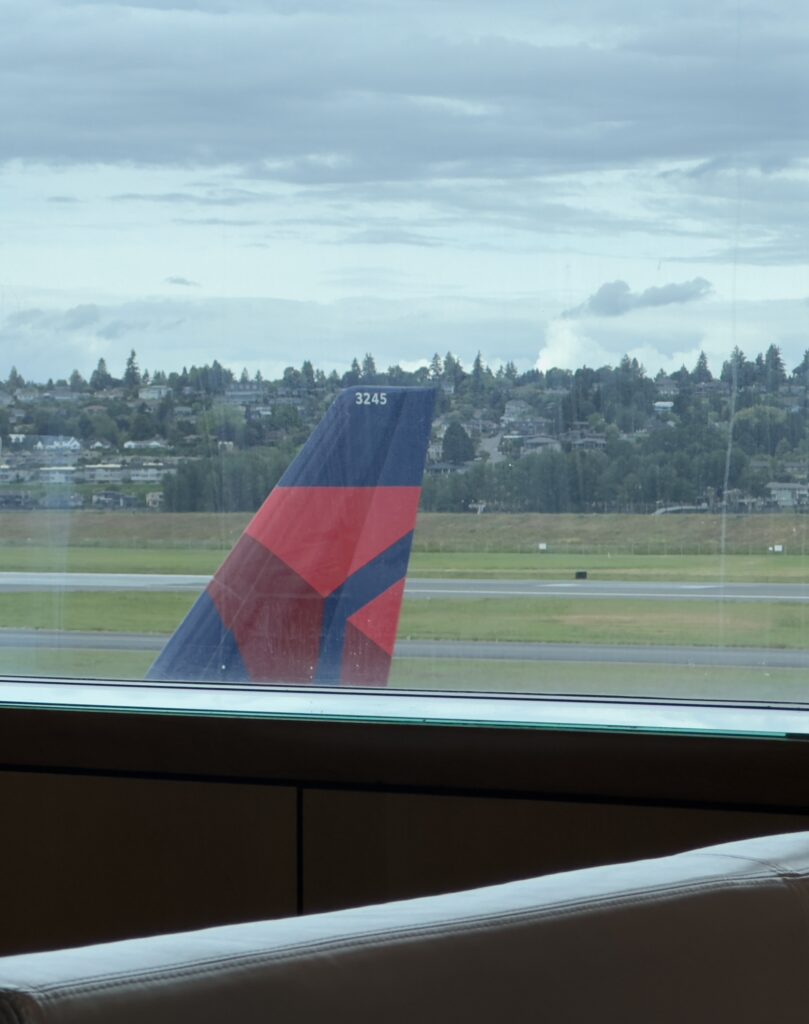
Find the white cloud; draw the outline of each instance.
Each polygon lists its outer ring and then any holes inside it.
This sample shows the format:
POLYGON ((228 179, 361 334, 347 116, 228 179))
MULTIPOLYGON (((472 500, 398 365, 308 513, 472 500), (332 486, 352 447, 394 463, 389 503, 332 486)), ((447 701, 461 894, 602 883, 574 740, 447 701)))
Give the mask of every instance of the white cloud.
POLYGON ((173 275, 164 279, 165 283, 170 285, 186 287, 200 287, 199 282, 194 281, 185 277, 177 275, 173 275))
POLYGON ((547 322, 543 360, 613 361, 626 351, 641 352, 649 370, 707 346, 721 359, 738 336, 754 351, 761 336, 797 348, 807 326, 787 304, 804 296, 809 248, 809 136, 807 118, 809 12, 796 2, 581 0, 569 5, 500 0, 496 20, 485 0, 110 0, 11 0, 0 7, 0 172, 4 201, 0 328, 4 357, 48 374, 51 361, 83 365, 103 352, 116 362, 124 345, 135 345, 143 364, 201 362, 229 350, 234 362, 288 365, 307 347, 310 358, 343 362, 372 350, 379 363, 421 359, 452 347, 470 361, 479 347, 496 361, 533 362, 547 322), (192 291, 201 302, 161 306, 161 300, 192 291), (557 317, 571 307, 579 319, 565 326, 557 317), (19 297, 49 291, 49 305, 19 297), (740 296, 733 318, 723 312, 733 294, 740 296), (748 300, 779 299, 765 311, 748 300))
POLYGON ((597 367, 610 364, 614 361, 611 353, 596 342, 580 324, 574 323, 567 319, 559 318, 549 325, 536 365, 539 370, 545 372, 553 368, 572 369, 584 366, 597 367))
POLYGON ((703 278, 699 277, 689 281, 677 283, 673 282, 660 286, 652 286, 639 293, 633 293, 627 283, 621 280, 605 283, 581 305, 565 312, 563 316, 567 318, 586 316, 621 316, 638 309, 659 307, 696 301, 710 295, 712 288, 710 282, 703 278))
POLYGON ((692 370, 701 351, 705 352, 712 371, 717 375, 733 348, 738 345, 750 359, 774 343, 780 347, 786 366, 790 369, 799 363, 809 343, 809 305, 800 301, 744 301, 736 303, 713 299, 706 303, 689 305, 662 313, 656 308, 646 308, 624 318, 557 318, 548 325, 536 364, 537 368, 544 371, 553 367, 572 369, 582 366, 616 365, 625 354, 637 359, 651 376, 661 369, 670 373, 683 365, 692 370))
POLYGON ((455 351, 467 366, 496 333, 503 352, 527 368, 535 351, 539 330, 532 306, 522 305, 517 316, 514 309, 485 302, 383 301, 363 298, 330 303, 300 302, 266 299, 165 299, 66 309, 25 309, 0 319, 0 350, 7 365, 0 364, 0 378, 6 377, 12 364, 28 379, 41 380, 66 376, 77 367, 86 377, 102 356, 113 374, 122 373, 130 349, 135 348, 141 368, 171 370, 216 360, 237 370, 243 365, 273 377, 308 358, 321 368, 347 370, 352 358, 371 352, 381 368, 398 363, 411 368, 428 362, 434 352, 455 351))

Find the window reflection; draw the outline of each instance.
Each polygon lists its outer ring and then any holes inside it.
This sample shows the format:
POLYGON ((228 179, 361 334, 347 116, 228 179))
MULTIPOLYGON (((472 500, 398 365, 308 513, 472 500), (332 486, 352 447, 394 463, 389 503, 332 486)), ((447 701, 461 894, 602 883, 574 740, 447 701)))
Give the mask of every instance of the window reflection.
MULTIPOLYGON (((697 7, 665 3, 646 13, 625 2, 528 11, 523 3, 481 4, 364 3, 110 3, 100 7, 46 0, 8 5, 3 17, 3 186, 9 198, 0 297, 0 641, 4 674, 141 678, 343 389, 428 388, 436 405, 389 686, 427 689, 636 694, 777 700, 804 699, 806 518, 809 503, 804 198, 807 180, 803 119, 805 15, 789 4, 697 7)), ((390 656, 392 612, 372 621, 346 606, 346 622, 390 656)), ((280 650, 298 627, 263 623, 259 635, 280 650)), ((316 683, 320 652, 300 678, 316 683)))

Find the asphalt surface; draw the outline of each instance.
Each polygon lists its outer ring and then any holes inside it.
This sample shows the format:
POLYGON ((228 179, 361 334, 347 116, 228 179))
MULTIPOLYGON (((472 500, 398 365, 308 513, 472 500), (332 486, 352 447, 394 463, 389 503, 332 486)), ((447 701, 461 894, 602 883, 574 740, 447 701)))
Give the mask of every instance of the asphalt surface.
MULTIPOLYGON (((780 602, 809 603, 809 584, 640 582, 615 582, 588 580, 566 580, 548 581, 473 579, 433 579, 412 577, 407 581, 406 596, 411 599, 450 598, 472 599, 487 598, 542 598, 676 600, 717 602, 780 602)), ((96 573, 2 572, 0 576, 0 592, 63 591, 115 591, 180 592, 199 593, 211 578, 203 575, 96 573)))
MULTIPOLYGON (((466 642, 462 641, 413 641, 399 640, 396 646, 396 656, 405 658, 567 662, 574 663, 654 664, 704 667, 809 668, 809 652, 750 648, 597 645, 583 644, 466 642)), ((150 634, 0 629, 0 647, 29 648, 112 650, 158 652, 165 644, 168 637, 150 634)))
POLYGON ((411 578, 407 581, 406 596, 413 598, 447 597, 458 598, 531 598, 616 599, 757 602, 809 602, 809 584, 766 584, 654 582, 562 581, 488 580, 448 580, 411 578))
MULTIPOLYGON (((506 661, 670 665, 704 667, 809 668, 809 652, 748 648, 567 644, 506 642, 420 641, 399 640, 395 651, 399 657, 430 659, 477 659, 506 661)), ((809 584, 630 582, 449 579, 410 578, 405 590, 409 600, 504 598, 628 599, 712 602, 809 602, 809 584)), ((22 573, 0 572, 0 592, 84 591, 173 592, 200 593, 211 577, 199 575, 116 573, 22 573)), ((156 652, 162 649, 167 637, 148 634, 0 629, 0 647, 140 651, 156 652)))

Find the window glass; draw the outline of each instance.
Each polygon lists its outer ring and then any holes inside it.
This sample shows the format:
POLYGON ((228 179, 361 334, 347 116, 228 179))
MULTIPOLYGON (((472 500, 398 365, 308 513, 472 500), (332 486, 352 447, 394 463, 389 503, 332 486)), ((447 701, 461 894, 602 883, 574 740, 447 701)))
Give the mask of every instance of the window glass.
POLYGON ((6 675, 290 682, 498 692, 611 694, 756 700, 805 700, 809 478, 806 52, 809 19, 800 4, 589 1, 529 5, 521 0, 128 0, 12 0, 0 10, 0 183, 4 200, 0 310, 0 672, 6 675), (425 388, 434 407, 425 433, 412 394, 400 388, 425 388), (240 535, 278 481, 282 484, 257 525, 240 535), (227 575, 208 581, 233 548, 227 575), (160 651, 185 619, 176 647, 160 651))

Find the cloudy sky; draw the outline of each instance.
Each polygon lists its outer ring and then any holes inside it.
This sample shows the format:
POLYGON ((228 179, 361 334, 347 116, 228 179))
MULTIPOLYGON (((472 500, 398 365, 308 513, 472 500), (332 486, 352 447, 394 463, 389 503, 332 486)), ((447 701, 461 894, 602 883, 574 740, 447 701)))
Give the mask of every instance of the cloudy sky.
POLYGON ((133 347, 143 368, 168 370, 213 359, 273 375, 307 357, 324 368, 343 368, 371 350, 380 364, 414 365, 448 349, 470 363, 479 348, 490 365, 513 359, 520 368, 612 364, 628 351, 653 372, 693 364, 702 347, 716 371, 735 343, 750 356, 776 342, 791 369, 809 346, 809 13, 803 2, 660 0, 266 0, 4 0, 0 19, 0 378, 14 365, 31 380, 91 371, 101 356, 117 374, 133 347))

